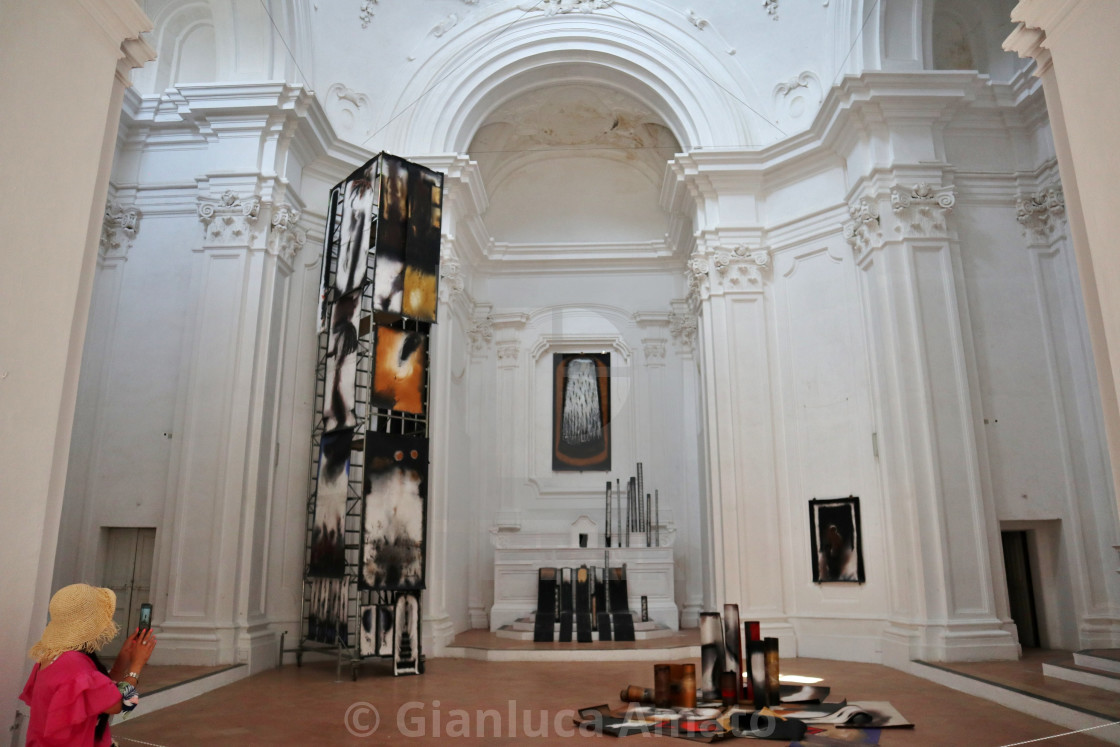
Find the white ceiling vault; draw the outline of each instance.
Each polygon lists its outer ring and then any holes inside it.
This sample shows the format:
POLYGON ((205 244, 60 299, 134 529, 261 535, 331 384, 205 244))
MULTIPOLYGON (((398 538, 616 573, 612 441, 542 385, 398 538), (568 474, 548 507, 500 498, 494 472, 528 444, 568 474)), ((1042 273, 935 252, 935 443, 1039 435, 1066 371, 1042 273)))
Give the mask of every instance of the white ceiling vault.
MULTIPOLYGON (((327 177, 382 150, 440 165, 466 163, 473 195, 470 213, 461 223, 460 246, 469 262, 522 270, 578 261, 651 268, 684 265, 692 232, 687 219, 664 208, 668 164, 677 153, 766 153, 794 142, 810 130, 825 98, 843 77, 867 70, 922 69, 913 52, 933 44, 913 22, 912 0, 691 0, 686 4, 664 0, 145 0, 144 9, 155 23, 159 62, 136 75, 137 89, 178 111, 176 85, 289 80, 313 91, 333 129, 336 158, 322 170, 327 177)), ((962 0, 923 0, 927 16, 939 7, 958 21, 933 36, 955 59, 990 60, 997 74, 999 30, 965 39, 963 30, 996 25, 962 0)), ((1013 0, 991 0, 988 15, 1013 0)), ((922 22, 926 34, 938 24, 922 22)))

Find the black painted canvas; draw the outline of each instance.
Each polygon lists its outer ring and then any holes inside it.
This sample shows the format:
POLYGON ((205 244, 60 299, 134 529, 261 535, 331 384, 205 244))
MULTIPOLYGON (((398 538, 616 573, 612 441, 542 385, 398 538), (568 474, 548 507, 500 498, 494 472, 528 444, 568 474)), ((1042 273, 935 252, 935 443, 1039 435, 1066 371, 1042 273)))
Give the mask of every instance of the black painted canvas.
POLYGON ((828 499, 815 499, 810 502, 810 529, 811 533, 813 578, 814 583, 837 582, 863 583, 865 579, 864 566, 862 556, 862 540, 858 497, 851 496, 846 498, 828 499))
POLYGON ((310 557, 307 572, 309 576, 330 577, 342 577, 346 571, 344 544, 344 522, 348 492, 349 470, 353 431, 343 430, 325 434, 321 438, 318 476, 316 486, 310 557))
POLYGON ((358 423, 355 410, 356 392, 356 376, 361 306, 361 291, 357 291, 339 297, 332 306, 330 332, 326 357, 326 387, 322 418, 324 431, 328 432, 344 428, 353 428, 358 423))

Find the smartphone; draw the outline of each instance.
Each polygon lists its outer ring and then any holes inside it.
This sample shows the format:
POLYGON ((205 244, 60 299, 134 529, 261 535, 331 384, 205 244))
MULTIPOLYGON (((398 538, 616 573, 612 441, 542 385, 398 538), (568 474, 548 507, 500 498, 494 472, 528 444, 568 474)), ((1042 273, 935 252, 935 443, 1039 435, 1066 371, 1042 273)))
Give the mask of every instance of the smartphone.
POLYGON ((143 603, 140 607, 140 611, 138 628, 141 630, 146 630, 151 628, 151 623, 152 605, 149 603, 143 603))

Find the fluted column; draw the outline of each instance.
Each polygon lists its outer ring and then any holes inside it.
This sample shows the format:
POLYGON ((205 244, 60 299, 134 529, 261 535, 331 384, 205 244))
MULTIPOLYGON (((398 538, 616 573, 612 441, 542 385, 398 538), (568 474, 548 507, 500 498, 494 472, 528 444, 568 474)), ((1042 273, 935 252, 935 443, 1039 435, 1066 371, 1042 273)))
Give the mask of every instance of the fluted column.
POLYGON ((872 354, 872 379, 879 427, 875 439, 885 495, 891 614, 884 641, 884 660, 899 665, 911 659, 952 660, 1018 657, 1018 646, 1004 609, 1006 592, 994 579, 993 569, 1000 567, 999 531, 994 506, 984 495, 986 451, 978 432, 979 413, 966 298, 960 275, 957 238, 951 224, 954 190, 934 183, 896 184, 875 183, 850 206, 851 220, 843 228, 860 270, 860 288, 872 354))

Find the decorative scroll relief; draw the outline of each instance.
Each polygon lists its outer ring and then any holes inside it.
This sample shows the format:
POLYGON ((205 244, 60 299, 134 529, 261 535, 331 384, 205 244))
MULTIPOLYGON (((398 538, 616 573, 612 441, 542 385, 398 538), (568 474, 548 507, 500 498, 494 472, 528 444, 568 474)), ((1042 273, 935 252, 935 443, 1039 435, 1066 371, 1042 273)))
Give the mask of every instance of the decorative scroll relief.
POLYGON ((253 244, 257 237, 253 229, 259 217, 260 207, 260 198, 254 195, 244 198, 227 189, 219 199, 199 197, 198 215, 204 226, 204 247, 229 246, 248 246, 253 244))
POLYGON ((763 0, 762 5, 774 21, 778 20, 779 0, 763 0))
POLYGON ((848 207, 851 220, 844 224, 843 233, 846 240, 852 248, 854 256, 858 260, 864 255, 882 243, 882 230, 879 210, 877 205, 872 198, 865 196, 854 202, 848 207))
POLYGON ((286 203, 281 203, 273 208, 272 214, 271 227, 268 244, 268 251, 282 260, 290 266, 294 264, 295 257, 306 243, 306 232, 297 225, 301 214, 299 210, 286 203))
POLYGON ((1049 238, 1062 222, 1066 215, 1063 189, 1059 186, 1051 186, 1031 195, 1020 195, 1016 200, 1017 219, 1024 228, 1024 234, 1033 233, 1038 239, 1045 240, 1049 238))
POLYGON ((896 219, 894 231, 902 236, 927 236, 946 233, 947 229, 946 217, 955 204, 955 192, 952 186, 938 189, 923 183, 908 189, 896 187, 891 188, 891 205, 896 219))
POLYGON ((669 319, 669 328, 671 337, 680 350, 684 352, 690 352, 694 349, 698 333, 698 320, 696 315, 686 310, 671 312, 669 319))
POLYGON ((324 107, 329 118, 337 133, 344 135, 359 132, 367 126, 371 115, 371 101, 367 95, 352 89, 341 83, 334 83, 327 90, 324 107))
POLYGON ((111 199, 107 201, 99 245, 99 254, 103 259, 116 258, 125 259, 137 233, 141 211, 134 206, 123 207, 115 200, 111 199))
POLYGON ((806 71, 776 85, 773 96, 777 121, 792 122, 803 120, 808 121, 817 113, 822 99, 822 87, 819 77, 811 71, 806 71))
POLYGON ((704 31, 707 28, 712 28, 713 33, 717 36, 725 48, 725 53, 729 55, 736 55, 736 47, 732 47, 720 33, 712 27, 709 20, 698 15, 695 10, 689 9, 686 16, 688 21, 696 28, 700 31, 704 31))
POLYGON ((359 19, 361 22, 363 28, 368 28, 369 25, 373 18, 374 14, 373 6, 377 4, 378 0, 363 0, 359 9, 359 19))
POLYGON ((517 6, 524 12, 542 12, 547 16, 551 16, 578 12, 583 13, 591 13, 597 10, 605 9, 613 5, 614 0, 541 0, 527 7, 523 6, 517 6))

